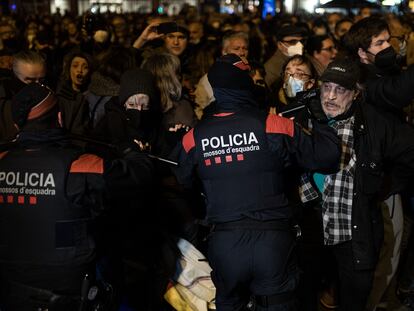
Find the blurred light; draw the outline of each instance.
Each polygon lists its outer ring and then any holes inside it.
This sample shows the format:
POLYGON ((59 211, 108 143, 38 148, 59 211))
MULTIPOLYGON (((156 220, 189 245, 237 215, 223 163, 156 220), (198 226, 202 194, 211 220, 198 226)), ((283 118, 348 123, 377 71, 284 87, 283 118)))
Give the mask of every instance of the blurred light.
POLYGON ((12 11, 16 11, 17 6, 15 5, 17 4, 12 4, 10 7, 10 8, 12 11))
POLYGON ((325 13, 325 9, 321 8, 316 8, 315 11, 315 13, 320 14, 324 14, 325 13))
POLYGON ((91 13, 96 14, 98 10, 98 8, 99 7, 95 6, 91 8, 91 13))
POLYGON ((163 14, 164 12, 164 10, 162 6, 159 6, 157 10, 158 14, 163 14))
POLYGON ((273 0, 264 0, 262 15, 263 18, 265 18, 267 14, 271 14, 273 17, 275 14, 275 1, 273 0))
POLYGON ((231 4, 231 0, 227 0, 224 2, 228 5, 231 4))
POLYGON ((382 3, 382 5, 393 6, 393 5, 397 5, 401 3, 401 0, 384 0, 382 3))

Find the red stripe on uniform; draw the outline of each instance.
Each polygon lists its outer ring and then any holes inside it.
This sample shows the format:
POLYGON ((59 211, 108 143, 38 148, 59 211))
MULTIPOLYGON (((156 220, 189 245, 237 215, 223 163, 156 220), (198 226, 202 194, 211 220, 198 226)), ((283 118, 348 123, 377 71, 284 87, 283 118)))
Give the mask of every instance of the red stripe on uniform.
POLYGON ((37 203, 37 197, 35 196, 30 196, 29 199, 29 204, 32 205, 36 205, 37 203))
POLYGON ((242 61, 238 61, 238 62, 233 63, 233 65, 244 71, 245 70, 251 70, 251 67, 247 64, 242 61))
POLYGON ((70 170, 71 173, 92 173, 103 174, 104 170, 104 168, 103 159, 95 155, 89 154, 83 154, 76 160, 72 163, 70 170))
POLYGON ((191 149, 195 147, 194 131, 192 128, 190 131, 186 133, 182 140, 183 147, 186 153, 188 153, 191 149))
POLYGON ((228 113, 221 113, 215 114, 212 116, 219 117, 223 117, 228 116, 234 114, 234 112, 230 112, 228 113))
POLYGON ((57 101, 55 97, 52 93, 49 93, 47 97, 44 99, 38 104, 31 109, 28 115, 27 119, 30 120, 35 119, 43 115, 50 110, 56 105, 57 101))
POLYGON ((275 114, 269 114, 266 121, 266 133, 279 134, 284 134, 288 135, 292 137, 294 136, 294 124, 292 120, 285 118, 279 116, 275 114))
POLYGON ((4 158, 8 152, 9 151, 5 151, 5 152, 0 153, 0 159, 4 158))

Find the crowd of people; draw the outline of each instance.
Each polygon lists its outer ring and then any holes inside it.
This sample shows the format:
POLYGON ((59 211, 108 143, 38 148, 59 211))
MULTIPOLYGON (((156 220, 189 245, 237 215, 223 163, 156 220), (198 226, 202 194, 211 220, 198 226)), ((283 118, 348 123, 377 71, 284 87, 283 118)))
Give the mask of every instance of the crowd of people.
MULTIPOLYGON (((0 16, 0 310, 172 310, 163 297, 176 279, 181 254, 176 242, 184 238, 204 253, 212 269, 211 277, 216 291, 214 302, 216 310, 295 310, 314 311, 324 308, 346 311, 414 310, 414 250, 412 228, 414 212, 414 195, 411 180, 414 175, 414 136, 412 107, 414 94, 414 16, 379 13, 364 7, 356 17, 334 12, 326 15, 277 15, 264 17, 247 12, 241 16, 214 13, 202 14, 187 6, 179 15, 105 14, 17 16, 0 16)), ((177 310, 205 310, 190 304, 177 310)))

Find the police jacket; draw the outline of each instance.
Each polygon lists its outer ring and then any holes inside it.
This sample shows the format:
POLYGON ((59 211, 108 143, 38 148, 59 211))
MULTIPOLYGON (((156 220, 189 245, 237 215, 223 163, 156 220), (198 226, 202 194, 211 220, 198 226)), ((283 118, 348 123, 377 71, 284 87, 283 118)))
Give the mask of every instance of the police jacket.
POLYGON ((284 189, 283 171, 288 164, 295 163, 309 170, 333 170, 337 168, 339 152, 338 138, 327 126, 315 126, 313 135, 306 133, 291 120, 274 115, 267 115, 254 108, 246 107, 212 115, 204 120, 184 136, 179 148, 179 165, 176 171, 178 179, 181 183, 188 183, 195 170, 201 179, 207 199, 207 220, 212 223, 219 223, 238 220, 247 217, 260 220, 283 219, 289 218, 291 215, 284 189))
POLYGON ((355 269, 371 269, 375 267, 382 242, 383 232, 383 227, 381 211, 378 204, 390 194, 389 189, 384 183, 384 179, 392 169, 398 176, 398 182, 391 180, 393 190, 397 193, 405 187, 414 175, 414 129, 407 124, 403 124, 380 112, 372 106, 366 103, 359 103, 355 109, 354 142, 356 157, 356 166, 354 180, 354 196, 352 208, 352 245, 355 269))
POLYGON ((91 154, 86 154, 67 143, 59 130, 49 130, 38 132, 21 132, 16 145, 0 154, 0 270, 2 280, 19 282, 29 286, 79 294, 81 281, 95 257, 95 246, 92 231, 92 220, 103 213, 106 208, 105 202, 110 199, 123 198, 144 188, 150 184, 152 168, 150 160, 142 154, 131 153, 122 158, 110 162, 91 154))

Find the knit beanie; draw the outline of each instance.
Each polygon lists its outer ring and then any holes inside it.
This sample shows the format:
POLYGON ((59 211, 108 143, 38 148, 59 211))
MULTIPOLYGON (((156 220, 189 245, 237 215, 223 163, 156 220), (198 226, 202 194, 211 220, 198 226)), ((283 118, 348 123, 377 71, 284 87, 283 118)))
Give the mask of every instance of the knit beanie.
POLYGON ((165 22, 158 25, 157 29, 158 34, 166 34, 170 33, 179 32, 186 36, 188 39, 189 35, 189 30, 183 25, 181 25, 176 22, 165 22))
POLYGON ((131 96, 137 94, 145 94, 149 96, 150 102, 154 102, 158 97, 156 85, 154 76, 149 72, 143 69, 138 68, 134 68, 127 71, 121 76, 120 85, 119 97, 119 101, 122 105, 131 96))
POLYGON ((210 69, 207 76, 212 88, 220 88, 238 90, 252 90, 255 84, 249 74, 250 72, 250 66, 242 61, 240 57, 234 54, 227 54, 217 59, 210 69))
POLYGON ((16 94, 12 98, 12 114, 13 120, 18 127, 21 128, 29 121, 39 118, 47 113, 52 110, 52 108, 56 106, 56 98, 52 93, 50 89, 38 83, 30 83, 24 87, 16 94))

